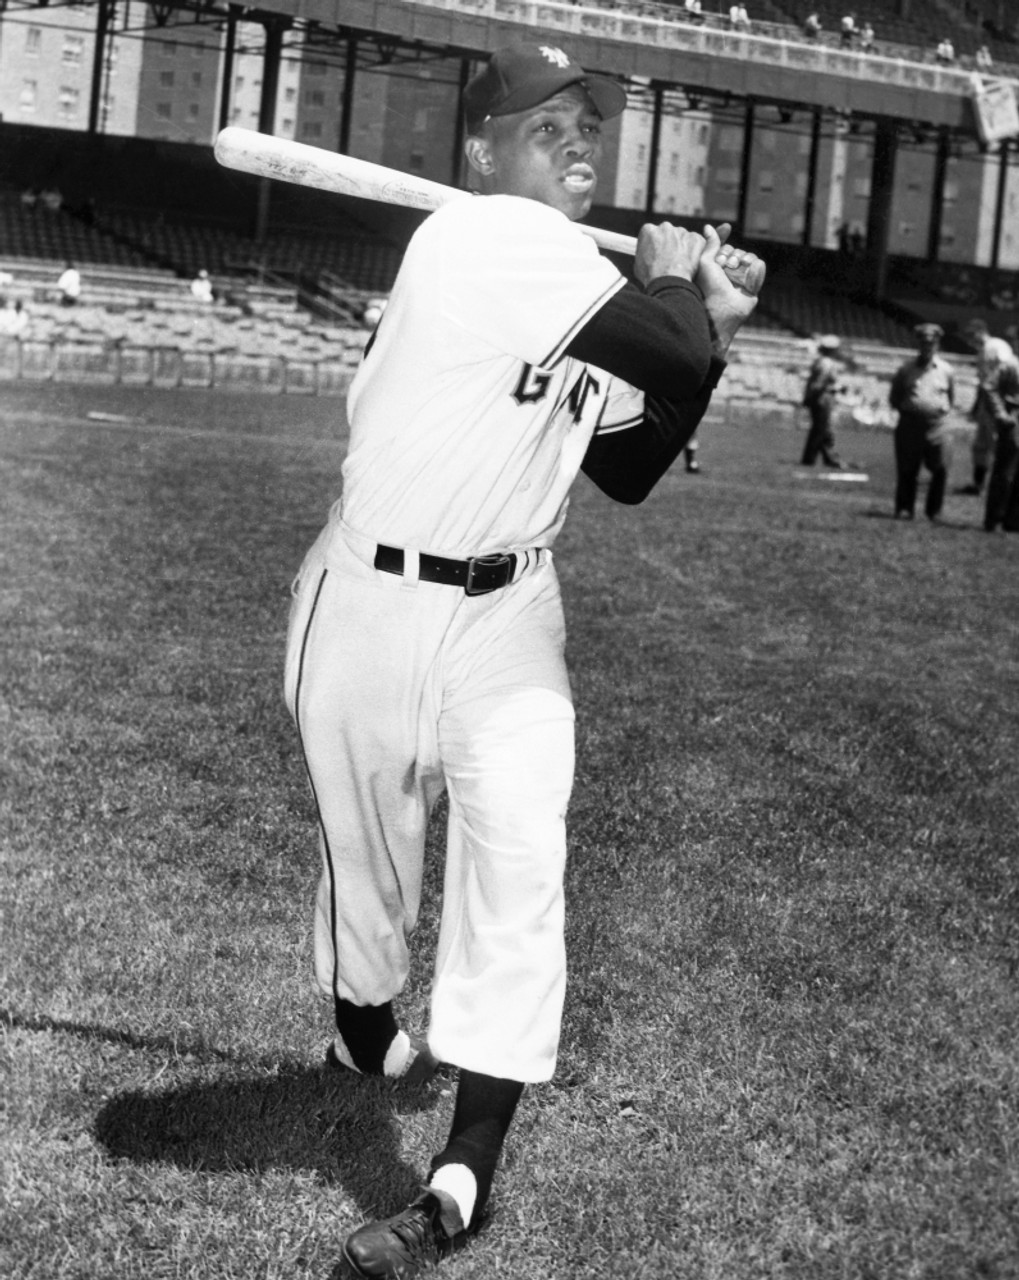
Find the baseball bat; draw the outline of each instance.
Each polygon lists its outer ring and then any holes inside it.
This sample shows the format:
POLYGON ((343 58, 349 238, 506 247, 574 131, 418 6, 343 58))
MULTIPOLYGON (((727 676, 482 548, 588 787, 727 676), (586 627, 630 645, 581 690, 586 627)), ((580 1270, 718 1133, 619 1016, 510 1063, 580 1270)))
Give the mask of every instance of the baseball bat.
MULTIPOLYGON (((221 165, 254 175, 338 194, 428 211, 434 210, 454 200, 469 197, 470 193, 457 188, 346 155, 237 126, 227 126, 219 132, 214 149, 215 157, 221 165)), ((632 256, 636 253, 636 238, 618 232, 577 224, 600 248, 632 256)), ((749 264, 741 264, 725 271, 734 284, 752 294, 758 293, 764 280, 765 264, 755 257, 749 264)))

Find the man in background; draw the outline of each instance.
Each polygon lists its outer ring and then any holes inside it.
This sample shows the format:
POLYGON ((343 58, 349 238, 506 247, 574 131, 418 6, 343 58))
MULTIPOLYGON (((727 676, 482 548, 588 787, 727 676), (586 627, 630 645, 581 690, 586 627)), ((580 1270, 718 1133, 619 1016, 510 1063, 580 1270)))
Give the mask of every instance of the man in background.
POLYGON ((925 503, 925 513, 930 521, 936 520, 942 509, 950 459, 947 425, 948 416, 954 404, 954 377, 950 364, 939 353, 943 330, 938 324, 916 325, 918 352, 916 358, 906 361, 894 375, 889 392, 889 404, 899 414, 894 436, 897 482, 895 497, 895 516, 913 519, 920 469, 925 466, 931 474, 925 503))
POLYGON ((810 368, 804 392, 803 403, 809 411, 810 424, 801 459, 801 466, 813 466, 819 455, 827 467, 842 469, 842 464, 835 450, 835 441, 832 419, 841 380, 841 368, 837 358, 841 346, 840 339, 834 335, 824 335, 817 341, 817 354, 810 368))
POLYGON ((976 426, 971 449, 972 463, 972 482, 959 491, 976 496, 982 493, 988 476, 995 447, 996 420, 995 393, 1003 372, 1009 365, 1016 365, 1019 360, 1007 339, 992 336, 985 321, 978 318, 968 324, 965 331, 967 339, 976 353, 977 390, 969 415, 976 426))

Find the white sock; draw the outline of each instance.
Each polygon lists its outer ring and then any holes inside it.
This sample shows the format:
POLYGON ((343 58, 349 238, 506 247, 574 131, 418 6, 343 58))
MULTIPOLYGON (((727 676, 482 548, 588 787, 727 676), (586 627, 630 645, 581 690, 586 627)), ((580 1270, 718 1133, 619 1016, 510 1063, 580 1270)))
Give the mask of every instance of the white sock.
POLYGON ((440 1166, 430 1178, 429 1186, 447 1193, 455 1200, 460 1211, 462 1221, 465 1228, 469 1225, 477 1196, 477 1185, 475 1175, 465 1164, 452 1163, 440 1166))
POLYGON ((383 1074, 387 1077, 400 1077, 408 1070, 416 1055, 412 1050, 410 1039, 406 1032, 399 1030, 393 1040, 386 1054, 383 1066, 383 1074))
MULTIPOLYGON (((417 1055, 412 1048, 410 1039, 406 1032, 399 1030, 394 1037, 386 1054, 383 1065, 383 1075, 392 1078, 404 1075, 417 1055)), ((360 1069, 356 1066, 341 1034, 336 1034, 333 1044, 335 1054, 341 1063, 360 1074, 360 1069)))

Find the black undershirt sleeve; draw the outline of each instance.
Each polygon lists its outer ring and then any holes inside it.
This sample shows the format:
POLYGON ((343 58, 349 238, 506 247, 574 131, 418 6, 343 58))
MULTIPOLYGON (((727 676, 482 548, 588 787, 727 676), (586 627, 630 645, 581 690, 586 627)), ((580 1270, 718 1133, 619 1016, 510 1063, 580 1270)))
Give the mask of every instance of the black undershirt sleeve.
POLYGON ((700 291, 690 282, 670 276, 651 281, 645 291, 628 284, 604 305, 572 340, 566 354, 605 370, 645 393, 645 415, 641 422, 618 431, 593 435, 581 469, 608 497, 625 504, 642 503, 682 451, 700 424, 726 363, 712 355, 710 328, 700 291))
POLYGON ((681 399, 698 394, 707 374, 711 355, 711 336, 702 296, 693 282, 675 277, 661 277, 650 281, 645 291, 630 282, 610 298, 573 337, 565 354, 609 372, 632 386, 647 393, 681 399))

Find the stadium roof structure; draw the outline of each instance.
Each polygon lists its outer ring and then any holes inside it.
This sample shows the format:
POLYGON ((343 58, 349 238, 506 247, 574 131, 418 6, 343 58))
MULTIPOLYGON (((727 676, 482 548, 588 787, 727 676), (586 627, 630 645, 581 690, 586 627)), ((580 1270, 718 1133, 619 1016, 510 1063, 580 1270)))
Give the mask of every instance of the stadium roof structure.
MULTIPOLYGON (((732 31, 722 22, 689 23, 678 6, 650 1, 628 9, 623 0, 323 0, 264 0, 253 6, 226 0, 156 0, 143 8, 132 6, 131 30, 145 30, 192 23, 227 24, 239 21, 263 23, 268 31, 301 27, 318 54, 334 49, 338 59, 349 56, 352 41, 373 50, 378 62, 411 62, 452 55, 476 59, 511 39, 536 33, 566 44, 587 68, 637 82, 808 109, 816 107, 863 118, 893 120, 975 136, 985 143, 1019 135, 1015 104, 1019 73, 983 81, 969 69, 926 61, 917 47, 884 45, 877 55, 804 40, 796 27, 757 21, 750 32, 732 31)), ((115 19, 122 30, 125 14, 115 0, 85 0, 97 9, 97 32, 104 32, 115 19)), ((0 0, 0 13, 47 3, 55 7, 67 0, 0 0)))
POLYGON ((428 48, 480 56, 512 38, 540 31, 569 45, 586 67, 610 74, 758 100, 820 107, 877 118, 881 116, 969 133, 979 133, 980 120, 975 110, 973 73, 959 66, 943 66, 914 57, 864 53, 805 42, 795 28, 757 22, 751 32, 734 32, 720 25, 688 23, 675 6, 640 5, 629 9, 615 0, 575 4, 565 0, 273 0, 259 7, 263 13, 347 35, 352 32, 395 42, 393 57, 428 48))

